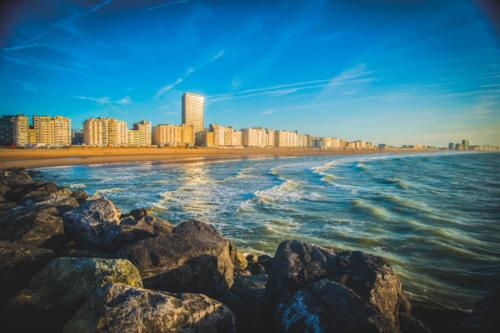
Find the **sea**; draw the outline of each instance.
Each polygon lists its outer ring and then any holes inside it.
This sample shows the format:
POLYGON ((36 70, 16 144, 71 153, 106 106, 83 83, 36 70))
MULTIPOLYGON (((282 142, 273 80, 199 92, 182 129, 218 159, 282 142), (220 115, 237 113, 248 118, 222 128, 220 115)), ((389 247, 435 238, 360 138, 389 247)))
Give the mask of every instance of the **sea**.
POLYGON ((430 303, 453 309, 470 310, 476 301, 500 284, 500 153, 429 153, 425 154, 394 154, 287 157, 208 162, 201 160, 185 164, 173 164, 166 162, 143 162, 39 168, 45 178, 53 179, 59 184, 111 199, 123 212, 142 207, 152 207, 158 216, 174 224, 193 218, 211 224, 225 236, 236 241, 241 249, 271 255, 282 240, 295 239, 330 247, 364 251, 384 257, 399 275, 405 290, 416 303, 430 303))

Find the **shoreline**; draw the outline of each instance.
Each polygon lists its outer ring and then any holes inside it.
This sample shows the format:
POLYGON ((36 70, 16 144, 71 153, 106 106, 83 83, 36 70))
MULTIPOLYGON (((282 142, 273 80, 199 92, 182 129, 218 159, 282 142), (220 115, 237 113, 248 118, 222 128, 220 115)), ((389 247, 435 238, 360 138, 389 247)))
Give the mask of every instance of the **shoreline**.
POLYGON ((324 156, 347 155, 380 154, 413 154, 442 152, 440 150, 418 149, 350 150, 330 150, 310 148, 237 148, 230 149, 200 148, 190 149, 182 148, 96 148, 71 147, 64 149, 0 149, 0 168, 20 167, 27 168, 35 168, 80 165, 103 164, 152 161, 157 162, 168 162, 175 164, 202 162, 226 161, 255 158, 292 157, 303 156, 324 156))

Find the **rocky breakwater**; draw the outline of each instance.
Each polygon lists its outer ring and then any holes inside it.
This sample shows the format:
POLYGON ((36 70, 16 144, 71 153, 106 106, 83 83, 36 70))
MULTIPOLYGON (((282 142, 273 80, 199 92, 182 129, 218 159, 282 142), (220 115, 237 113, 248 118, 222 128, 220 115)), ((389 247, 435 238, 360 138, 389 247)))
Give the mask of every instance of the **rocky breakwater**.
MULTIPOLYGON (((45 180, 33 180, 34 173, 21 169, 8 169, 0 171, 0 317, 2 331, 15 332, 286 332, 430 332, 432 327, 446 327, 418 320, 397 276, 382 258, 360 252, 332 250, 298 241, 284 241, 278 247, 274 256, 243 254, 232 241, 225 239, 211 226, 198 221, 187 221, 175 226, 158 218, 148 209, 139 209, 123 214, 111 201, 97 197, 90 197, 82 190, 72 191, 45 180)), ((451 331, 478 332, 498 332, 498 291, 479 303, 472 315, 457 317, 451 331)))

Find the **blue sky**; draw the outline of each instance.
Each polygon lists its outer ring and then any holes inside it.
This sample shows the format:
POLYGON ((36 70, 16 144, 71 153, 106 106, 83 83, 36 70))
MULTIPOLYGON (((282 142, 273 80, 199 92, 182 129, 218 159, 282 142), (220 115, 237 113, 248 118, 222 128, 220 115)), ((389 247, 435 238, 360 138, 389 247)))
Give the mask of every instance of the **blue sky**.
POLYGON ((368 139, 377 143, 400 144, 420 143, 438 145, 467 138, 474 144, 500 144, 500 31, 489 9, 473 1, 387 0, 287 1, 208 1, 184 0, 132 1, 120 0, 84 1, 39 0, 35 1, 14 1, 3 7, 0 46, 0 86, 1 114, 56 114, 71 117, 74 128, 80 128, 87 117, 110 116, 126 120, 129 124, 144 119, 157 123, 181 123, 181 94, 186 91, 202 93, 207 97, 206 124, 212 122, 240 127, 260 126, 284 129, 296 129, 304 133, 353 139, 368 139))

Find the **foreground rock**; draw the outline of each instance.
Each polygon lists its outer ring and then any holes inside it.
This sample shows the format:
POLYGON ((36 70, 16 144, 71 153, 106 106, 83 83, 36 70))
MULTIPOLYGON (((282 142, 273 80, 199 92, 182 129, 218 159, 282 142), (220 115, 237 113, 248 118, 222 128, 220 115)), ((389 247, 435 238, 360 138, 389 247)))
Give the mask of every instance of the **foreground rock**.
POLYGON ((112 202, 106 199, 86 200, 81 206, 68 212, 64 216, 64 226, 67 238, 76 242, 79 246, 91 248, 109 248, 112 242, 119 232, 120 215, 119 211, 112 202))
POLYGON ((286 302, 279 305, 277 316, 279 319, 279 330, 285 332, 388 332, 398 332, 398 329, 372 306, 363 300, 351 290, 338 283, 323 279, 308 285, 296 293, 293 298, 286 302))
POLYGON ((8 241, 0 241, 0 304, 2 304, 13 296, 26 286, 33 275, 40 270, 50 261, 55 257, 54 252, 48 249, 43 249, 8 241))
POLYGON ((127 260, 99 259, 59 258, 52 261, 41 271, 32 278, 30 284, 9 302, 7 308, 7 317, 8 325, 11 331, 31 332, 38 331, 59 331, 62 327, 98 288, 110 282, 124 283, 136 287, 142 287, 140 275, 137 269, 127 260))
POLYGON ((465 329, 476 332, 480 332, 491 333, 500 331, 500 288, 497 288, 475 305, 472 313, 465 319, 464 324, 465 329))
POLYGON ((48 248, 57 251, 61 249, 64 244, 64 228, 63 221, 56 207, 19 207, 10 210, 7 214, 0 215, 0 239, 3 240, 13 241, 36 247, 48 248))
POLYGON ((230 288, 233 283, 233 266, 229 249, 229 241, 225 239, 212 227, 204 223, 195 221, 189 221, 180 224, 174 228, 170 234, 162 234, 157 237, 145 239, 134 243, 120 250, 119 256, 131 260, 140 270, 146 288, 176 292, 185 292, 204 293, 208 295, 217 295, 230 288))
POLYGON ((226 306, 201 294, 175 294, 132 287, 124 284, 112 283, 97 291, 89 300, 65 326, 64 332, 70 333, 79 332, 83 333, 100 332, 114 333, 167 332, 234 332, 235 326, 234 316, 226 306))
MULTIPOLYGON (((311 283, 324 279, 337 282, 351 290, 387 319, 393 327, 399 327, 399 313, 409 314, 410 306, 407 298, 402 291, 401 284, 397 276, 382 258, 358 252, 348 251, 335 251, 298 241, 285 241, 280 244, 272 261, 266 290, 272 308, 276 309, 285 304, 293 304, 297 292, 306 287, 311 283)), ((289 327, 282 323, 281 327, 289 327)))

